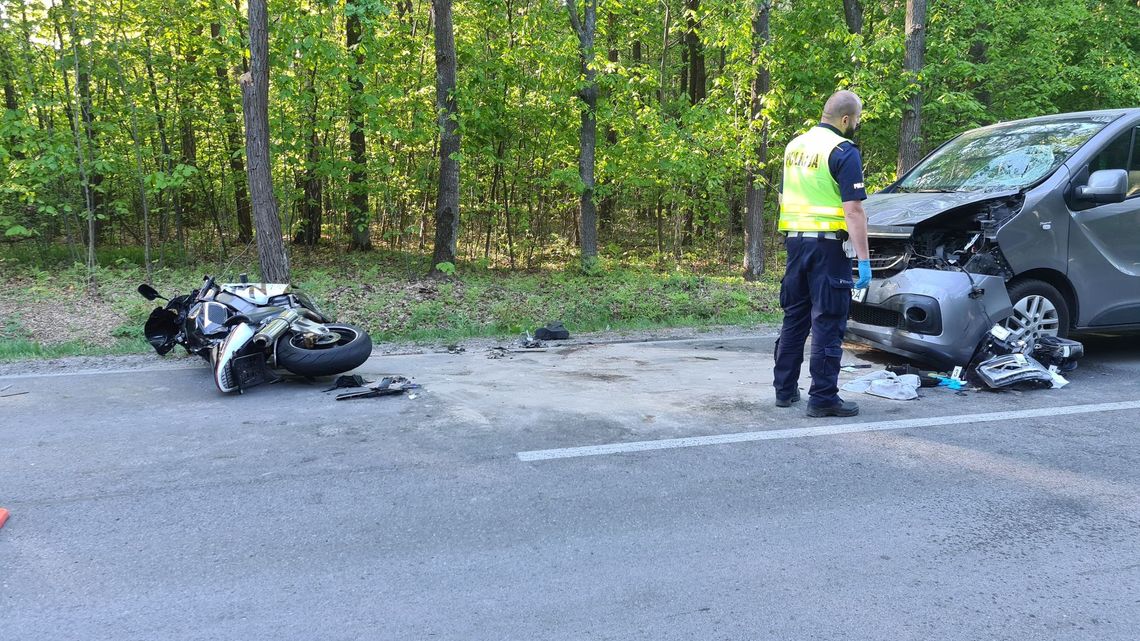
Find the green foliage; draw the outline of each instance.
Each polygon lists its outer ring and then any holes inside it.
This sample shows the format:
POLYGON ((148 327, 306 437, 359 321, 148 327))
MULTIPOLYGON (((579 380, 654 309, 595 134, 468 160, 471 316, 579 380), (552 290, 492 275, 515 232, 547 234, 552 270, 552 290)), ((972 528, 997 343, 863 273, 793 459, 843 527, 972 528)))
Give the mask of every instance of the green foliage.
MULTIPOLYGON (((759 169, 770 224, 775 215, 779 160, 785 143, 817 120, 824 98, 838 87, 853 88, 865 98, 866 111, 860 141, 872 190, 893 182, 904 101, 918 90, 924 101, 922 150, 929 150, 965 128, 1041 113, 1140 105, 1140 7, 1131 0, 929 0, 926 65, 916 85, 902 74, 905 2, 864 2, 864 32, 848 34, 841 3, 829 0, 772 3, 769 44, 759 48, 751 31, 755 2, 704 0, 691 17, 685 0, 617 0, 600 2, 595 59, 599 88, 595 200, 603 214, 599 235, 606 259, 699 269, 739 263, 746 166, 759 169), (706 95, 694 105, 684 89, 690 82, 684 38, 689 17, 695 22, 706 71, 706 95), (762 66, 771 71, 771 88, 761 99, 761 119, 751 119, 751 84, 762 66), (770 144, 766 164, 755 156, 764 131, 770 144)), ((29 0, 0 0, 0 75, 5 103, 0 115, 0 244, 66 248, 71 260, 82 260, 90 206, 99 250, 151 242, 158 265, 204 257, 225 261, 240 250, 237 208, 244 182, 241 109, 235 78, 245 65, 244 18, 233 3, 210 0, 74 0, 62 5, 29 0), (149 216, 144 225, 130 123, 136 113, 149 216)), ((404 267, 428 268, 438 174, 435 78, 430 3, 270 1, 270 124, 274 178, 284 229, 302 229, 303 203, 316 207, 321 244, 348 247, 350 195, 365 192, 373 244, 409 257, 404 267), (367 144, 366 165, 354 164, 350 151, 352 109, 360 112, 367 144), (345 42, 348 15, 361 19, 362 40, 350 51, 345 42)), ((461 175, 459 260, 475 269, 565 267, 578 259, 578 141, 583 83, 578 50, 563 3, 544 0, 466 0, 455 4, 461 175)))

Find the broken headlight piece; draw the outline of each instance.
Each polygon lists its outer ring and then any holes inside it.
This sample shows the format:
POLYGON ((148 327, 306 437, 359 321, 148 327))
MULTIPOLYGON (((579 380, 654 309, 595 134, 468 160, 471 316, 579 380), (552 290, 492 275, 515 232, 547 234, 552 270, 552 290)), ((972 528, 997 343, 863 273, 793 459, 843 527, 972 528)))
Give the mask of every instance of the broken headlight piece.
POLYGON ((1001 389, 1013 387, 1048 388, 1053 386, 1053 377, 1048 370, 1039 362, 1033 358, 1020 353, 996 356, 979 364, 975 371, 978 378, 988 387, 992 389, 1001 389))

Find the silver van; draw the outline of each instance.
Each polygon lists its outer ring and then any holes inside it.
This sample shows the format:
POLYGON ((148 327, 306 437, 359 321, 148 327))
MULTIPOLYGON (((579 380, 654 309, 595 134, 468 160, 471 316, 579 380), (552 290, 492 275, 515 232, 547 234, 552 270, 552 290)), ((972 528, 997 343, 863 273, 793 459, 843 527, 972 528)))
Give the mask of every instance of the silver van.
POLYGON ((1022 339, 1087 331, 1113 333, 1140 329, 1140 108, 1063 114, 995 124, 964 133, 941 145, 895 183, 866 199, 873 279, 868 289, 854 291, 846 338, 942 367, 967 364, 986 330, 1000 322, 1022 339))

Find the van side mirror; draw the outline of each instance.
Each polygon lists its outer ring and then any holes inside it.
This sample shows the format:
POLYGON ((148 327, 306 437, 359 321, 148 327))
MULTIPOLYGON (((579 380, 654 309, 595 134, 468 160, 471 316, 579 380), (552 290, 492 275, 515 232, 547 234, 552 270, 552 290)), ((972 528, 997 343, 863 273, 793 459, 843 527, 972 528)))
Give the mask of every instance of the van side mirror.
POLYGON ((1108 169, 1093 172, 1089 178, 1087 185, 1075 187, 1074 198, 1081 201, 1095 203, 1118 203, 1124 201, 1128 190, 1128 173, 1121 169, 1108 169))

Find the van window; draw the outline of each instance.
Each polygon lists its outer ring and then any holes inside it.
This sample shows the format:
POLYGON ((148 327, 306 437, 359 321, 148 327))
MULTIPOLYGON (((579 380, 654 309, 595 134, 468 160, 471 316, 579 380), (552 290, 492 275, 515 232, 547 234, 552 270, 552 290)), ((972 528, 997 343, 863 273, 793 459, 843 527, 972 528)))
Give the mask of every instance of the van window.
POLYGON ((1129 156, 1132 146, 1132 131, 1130 130, 1120 135, 1090 161, 1089 168, 1090 173, 1102 170, 1117 169, 1128 170, 1129 156))
POLYGON ((1127 196, 1130 197, 1140 195, 1140 128, 1137 128, 1133 137, 1133 144, 1130 163, 1128 168, 1129 174, 1129 190, 1127 196))
POLYGON ((1122 133, 1090 161, 1089 168, 1090 173, 1101 170, 1112 169, 1121 169, 1128 171, 1128 186, 1127 197, 1132 197, 1140 194, 1140 136, 1133 135, 1139 128, 1122 133))

